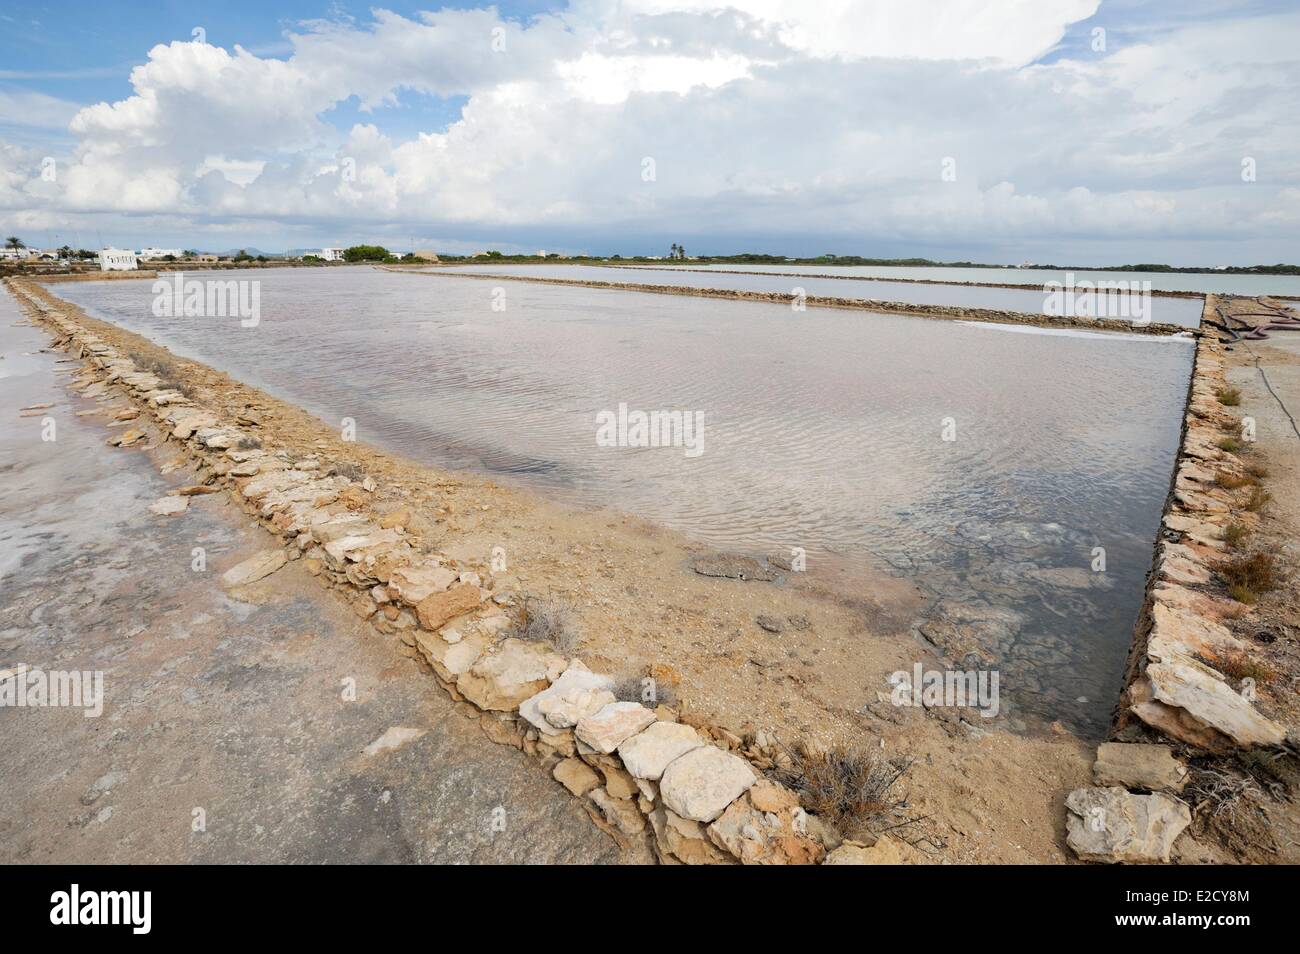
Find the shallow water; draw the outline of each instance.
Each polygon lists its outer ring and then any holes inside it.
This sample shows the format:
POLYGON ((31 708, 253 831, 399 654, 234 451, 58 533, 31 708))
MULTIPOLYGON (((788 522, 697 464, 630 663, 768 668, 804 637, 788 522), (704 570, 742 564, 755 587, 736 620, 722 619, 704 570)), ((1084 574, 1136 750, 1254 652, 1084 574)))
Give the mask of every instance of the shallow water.
POLYGON ((884 568, 916 582, 933 597, 930 625, 953 627, 984 645, 1000 666, 1003 710, 1014 719, 1058 719, 1093 734, 1102 731, 1118 685, 1174 460, 1193 349, 1186 339, 1051 332, 821 309, 795 314, 787 306, 508 282, 504 311, 494 311, 491 282, 354 269, 260 271, 262 318, 258 328, 241 328, 233 318, 154 318, 148 281, 56 285, 54 291, 92 312, 289 400, 332 422, 355 418, 359 439, 434 464, 506 475, 571 503, 614 507, 666 524, 714 547, 758 554, 804 547, 810 574, 829 567, 884 568), (598 447, 597 416, 622 404, 643 410, 703 412, 703 453, 692 458, 684 447, 598 447), (1095 547, 1105 547, 1106 573, 1090 572, 1095 547))
MULTIPOLYGON (((773 275, 676 269, 533 264, 444 266, 432 271, 466 270, 470 272, 524 277, 531 276, 574 280, 672 285, 794 294, 801 288, 806 296, 831 297, 900 302, 919 305, 996 309, 1043 315, 1046 297, 1042 290, 1011 289, 827 278, 800 274, 797 280, 773 275)), ((1176 324, 1191 328, 1199 325, 1204 303, 1202 299, 1151 297, 1149 321, 1176 324)))
POLYGON ((1082 269, 1065 270, 1032 268, 974 268, 946 267, 717 264, 694 265, 688 261, 680 266, 705 270, 730 270, 800 274, 829 274, 889 279, 1042 285, 1050 281, 1065 282, 1067 274, 1073 274, 1076 281, 1150 281, 1154 290, 1258 296, 1265 295, 1300 297, 1300 277, 1280 275, 1247 275, 1220 273, 1114 272, 1082 269))

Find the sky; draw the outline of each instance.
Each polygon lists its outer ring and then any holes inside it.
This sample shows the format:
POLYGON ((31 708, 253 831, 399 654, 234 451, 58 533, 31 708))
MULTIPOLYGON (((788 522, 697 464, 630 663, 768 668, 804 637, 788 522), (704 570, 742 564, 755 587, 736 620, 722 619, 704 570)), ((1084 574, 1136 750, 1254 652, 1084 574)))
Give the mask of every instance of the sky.
POLYGON ((663 254, 676 242, 690 254, 845 254, 1001 263, 1239 265, 1300 261, 1300 5, 1282 0, 590 0, 457 4, 38 2, 0 4, 0 236, 17 235, 30 245, 285 249, 375 243, 402 250, 663 254))

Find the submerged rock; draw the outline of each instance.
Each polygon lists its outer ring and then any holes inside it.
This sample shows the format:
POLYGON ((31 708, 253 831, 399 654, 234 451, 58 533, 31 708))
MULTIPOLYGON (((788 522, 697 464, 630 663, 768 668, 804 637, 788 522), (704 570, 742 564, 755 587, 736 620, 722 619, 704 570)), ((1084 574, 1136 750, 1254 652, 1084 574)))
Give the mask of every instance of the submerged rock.
POLYGON ((754 581, 771 581, 776 579, 777 575, 775 571, 748 557, 738 555, 717 553, 696 557, 692 562, 692 567, 697 574, 714 577, 754 581))

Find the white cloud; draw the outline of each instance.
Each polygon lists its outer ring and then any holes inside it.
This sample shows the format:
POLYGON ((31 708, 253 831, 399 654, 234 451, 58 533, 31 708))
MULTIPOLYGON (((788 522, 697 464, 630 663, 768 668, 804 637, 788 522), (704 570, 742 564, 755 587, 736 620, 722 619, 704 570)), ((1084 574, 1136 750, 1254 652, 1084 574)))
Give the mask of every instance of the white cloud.
POLYGON ((1300 32, 1300 15, 1290 14, 1187 26, 1110 53, 1035 65, 1072 24, 1093 14, 1097 0, 887 0, 877 3, 689 0, 581 0, 562 15, 510 23, 489 10, 441 11, 410 19, 378 10, 369 23, 312 23, 287 37, 293 53, 283 61, 191 42, 157 46, 131 75, 132 97, 82 109, 70 123, 78 144, 52 190, 31 163, 0 178, 0 214, 153 215, 199 225, 315 223, 332 233, 436 225, 448 229, 553 229, 568 234, 815 235, 951 246, 1060 237, 1167 242, 1202 236, 1272 238, 1282 258, 1300 258, 1292 243, 1300 212, 1293 196, 1300 183, 1300 59, 1287 41, 1300 32), (382 132, 388 109, 406 110, 425 95, 469 97, 460 119, 445 129, 401 137, 382 132), (334 108, 352 96, 375 118, 340 135, 328 121, 334 108), (1245 155, 1257 160, 1260 181, 1245 184, 1238 173, 1245 155), (940 177, 944 158, 955 160, 956 181, 940 177), (655 159, 655 181, 641 177, 645 157, 655 159))

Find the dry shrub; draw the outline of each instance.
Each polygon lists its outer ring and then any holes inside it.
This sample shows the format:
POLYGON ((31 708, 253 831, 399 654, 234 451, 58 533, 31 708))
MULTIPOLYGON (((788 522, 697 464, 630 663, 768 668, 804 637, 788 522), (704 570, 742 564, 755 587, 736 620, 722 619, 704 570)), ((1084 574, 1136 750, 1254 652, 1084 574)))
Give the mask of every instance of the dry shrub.
POLYGON ((567 604, 554 598, 526 595, 522 602, 521 618, 509 635, 522 640, 548 643, 559 653, 569 656, 576 648, 579 640, 571 609, 567 604))
POLYGON ((676 694, 672 686, 660 680, 655 680, 653 684, 653 699, 646 699, 645 690, 647 685, 645 676, 628 675, 618 678, 611 689, 617 700, 639 703, 651 708, 661 705, 677 708, 676 694))
POLYGON ((1275 826, 1264 809, 1267 802, 1289 802, 1299 779, 1300 762, 1292 751, 1247 750, 1229 758, 1215 757, 1189 765, 1189 780, 1182 797, 1192 807, 1194 830, 1199 834, 1208 833, 1237 856, 1239 860, 1252 861, 1277 860, 1272 857, 1276 852, 1275 826))
POLYGON ((1235 549, 1241 546, 1249 532, 1243 524, 1236 522, 1232 522, 1225 527, 1222 534, 1222 539, 1229 548, 1235 549))
POLYGON ((1217 441, 1217 447, 1222 450, 1229 453, 1237 453, 1241 448, 1241 443, 1234 438, 1226 437, 1217 441))
POLYGON ((1226 387, 1216 390, 1216 396, 1220 403, 1226 406, 1236 406, 1240 404, 1240 393, 1239 389, 1231 387, 1226 387))
POLYGON ((334 475, 342 476, 353 482, 359 482, 363 480, 365 476, 364 472, 358 465, 348 462, 339 462, 332 466, 330 473, 334 475))
POLYGON ((1221 472, 1215 475, 1215 482, 1218 487, 1228 490, 1235 490, 1250 485, 1254 485, 1256 482, 1252 477, 1244 475, 1238 475, 1221 472))
POLYGON ((1254 659, 1246 650, 1233 648, 1223 652, 1212 659, 1207 658, 1203 661, 1239 684, 1246 679, 1251 679, 1257 684, 1265 684, 1275 679, 1277 675, 1276 671, 1265 661, 1254 659))
POLYGON ((1249 474, 1257 480, 1261 480, 1269 476, 1269 470, 1265 465, 1257 463, 1252 463, 1247 465, 1246 469, 1249 474))
POLYGON ((263 445, 260 439, 254 436, 246 436, 239 439, 236 445, 237 450, 250 450, 261 449, 263 445))
POLYGON ((912 766, 912 759, 888 759, 864 750, 838 746, 828 749, 816 748, 801 743, 786 749, 792 763, 787 767, 774 769, 771 773, 775 779, 795 791, 806 809, 832 823, 848 838, 864 833, 877 834, 914 825, 923 819, 911 813, 906 793, 898 791, 896 785, 912 766))
POLYGON ((1229 584, 1229 591, 1233 598, 1243 603, 1254 603, 1261 593, 1274 589, 1278 583, 1273 554, 1261 551, 1233 559, 1222 564, 1218 570, 1229 584))
POLYGON ((1251 512, 1258 512, 1272 499, 1270 494, 1261 487, 1256 486, 1252 491, 1251 495, 1245 505, 1246 509, 1251 512))

